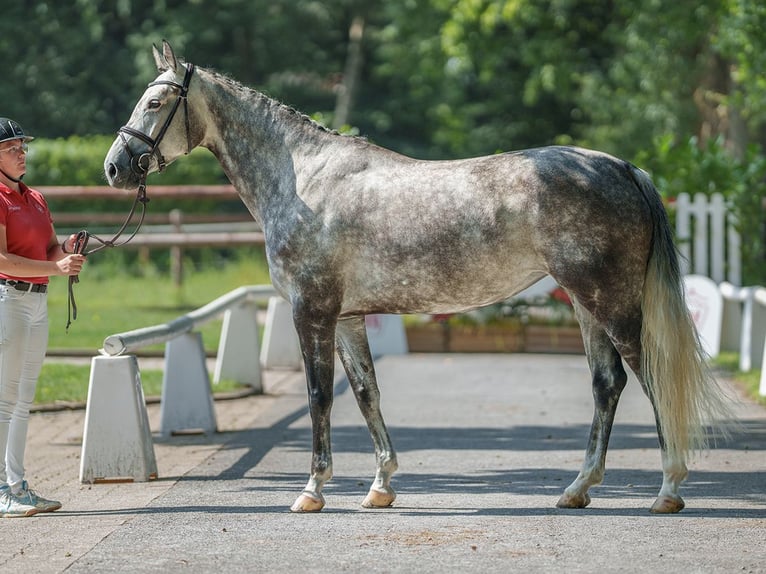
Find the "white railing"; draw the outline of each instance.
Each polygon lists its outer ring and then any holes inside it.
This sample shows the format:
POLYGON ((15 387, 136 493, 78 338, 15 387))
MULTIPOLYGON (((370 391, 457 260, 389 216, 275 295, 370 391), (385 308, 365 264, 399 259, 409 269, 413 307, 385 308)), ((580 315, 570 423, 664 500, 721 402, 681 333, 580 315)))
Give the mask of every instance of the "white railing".
POLYGON ((724 281, 719 287, 725 303, 739 315, 741 327, 739 337, 739 371, 748 372, 761 365, 761 376, 759 394, 766 397, 766 288, 758 286, 754 287, 737 287, 724 281))
POLYGON ((735 285, 741 285, 741 258, 740 237, 735 227, 735 219, 728 209, 722 194, 714 193, 709 197, 702 193, 697 193, 692 197, 687 193, 680 193, 675 203, 676 213, 676 234, 680 252, 682 256, 681 269, 683 274, 696 274, 710 277, 717 283, 727 281, 735 285))
POLYGON ((258 286, 246 286, 238 288, 197 309, 166 323, 107 336, 104 341, 102 353, 111 356, 117 356, 149 346, 161 343, 165 343, 214 319, 233 307, 267 301, 271 297, 278 296, 276 291, 272 285, 262 285, 258 286))

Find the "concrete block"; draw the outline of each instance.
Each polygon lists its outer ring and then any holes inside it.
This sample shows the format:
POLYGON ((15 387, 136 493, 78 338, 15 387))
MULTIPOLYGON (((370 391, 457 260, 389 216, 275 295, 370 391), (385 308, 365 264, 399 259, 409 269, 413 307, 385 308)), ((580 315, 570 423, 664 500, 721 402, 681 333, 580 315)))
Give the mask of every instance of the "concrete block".
POLYGON ((265 369, 283 368, 296 369, 302 369, 303 363, 298 336, 294 326, 291 305, 281 297, 273 297, 269 299, 264 333, 263 344, 261 351, 261 363, 265 369))
POLYGON ((137 481, 146 481, 157 477, 157 466, 137 361, 134 354, 114 357, 100 356, 92 358, 84 427, 80 472, 80 483, 92 483, 100 480, 131 479, 137 481))
POLYGON ((166 437, 174 433, 187 432, 201 432, 207 434, 214 433, 217 428, 214 405, 201 334, 196 332, 182 334, 166 343, 165 358, 161 403, 161 435, 166 437))
POLYGON ((245 303, 225 311, 224 315, 213 381, 217 383, 224 379, 230 379, 250 386, 257 392, 262 392, 262 378, 260 360, 260 347, 257 320, 257 306, 253 303, 245 303))

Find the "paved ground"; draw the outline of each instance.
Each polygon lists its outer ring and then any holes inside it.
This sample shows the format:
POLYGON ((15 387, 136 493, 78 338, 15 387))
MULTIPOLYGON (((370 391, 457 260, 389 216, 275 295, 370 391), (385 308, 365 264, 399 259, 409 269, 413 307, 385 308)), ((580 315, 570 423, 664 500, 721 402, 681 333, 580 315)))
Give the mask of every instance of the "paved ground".
MULTIPOLYGON (((335 477, 325 490, 328 505, 320 515, 293 515, 287 510, 306 482, 310 455, 310 433, 303 377, 295 372, 267 372, 265 395, 215 403, 220 432, 212 436, 179 436, 155 442, 160 479, 147 483, 80 485, 78 479, 84 412, 37 413, 32 417, 27 462, 29 482, 42 494, 62 500, 64 507, 56 513, 0 522, 0 571, 21 573, 182 572, 539 572, 766 572, 766 410, 745 401, 736 406, 744 431, 693 463, 684 491, 688 509, 675 516, 650 516, 648 509, 660 484, 659 459, 649 406, 632 380, 620 404, 604 485, 594 488, 591 507, 578 511, 555 509, 557 497, 579 468, 592 410, 587 369, 582 356, 502 355, 414 355, 383 358, 377 362, 385 412, 401 465, 393 483, 399 495, 393 509, 367 510, 360 508, 375 466, 369 437, 346 384, 340 377, 333 414, 335 477)), ((152 429, 158 423, 158 406, 149 406, 152 429)))

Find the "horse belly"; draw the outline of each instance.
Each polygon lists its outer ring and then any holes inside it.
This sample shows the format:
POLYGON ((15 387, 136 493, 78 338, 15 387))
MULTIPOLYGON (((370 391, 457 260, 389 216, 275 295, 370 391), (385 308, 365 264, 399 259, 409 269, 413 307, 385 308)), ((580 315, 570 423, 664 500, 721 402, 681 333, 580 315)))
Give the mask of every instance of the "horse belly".
POLYGON ((460 312, 483 306, 509 298, 538 280, 546 274, 534 257, 527 255, 509 256, 503 253, 485 251, 481 253, 471 252, 449 255, 444 253, 426 254, 409 261, 383 260, 376 258, 356 261, 358 271, 347 275, 353 281, 346 281, 341 314, 394 313, 437 313, 460 312))

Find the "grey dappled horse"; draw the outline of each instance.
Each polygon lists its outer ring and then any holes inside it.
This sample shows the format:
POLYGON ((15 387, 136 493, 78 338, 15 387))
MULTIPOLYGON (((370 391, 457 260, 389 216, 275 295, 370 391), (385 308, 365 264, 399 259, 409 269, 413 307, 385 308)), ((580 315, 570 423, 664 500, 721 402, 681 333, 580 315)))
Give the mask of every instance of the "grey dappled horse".
POLYGON ((363 507, 387 507, 396 497, 389 483, 398 463, 379 406, 379 394, 363 316, 373 313, 443 313, 464 311, 506 299, 550 273, 570 295, 581 326, 592 377, 595 411, 582 470, 558 501, 558 507, 579 508, 590 504, 589 488, 602 480, 608 441, 618 401, 627 379, 622 360, 635 372, 654 409, 662 454, 663 482, 652 512, 678 512, 685 505, 677 490, 687 475, 687 454, 706 445, 704 423, 727 412, 719 390, 707 370, 694 326, 685 306, 677 258, 667 218, 659 196, 646 173, 629 163, 601 153, 571 147, 551 147, 455 161, 422 161, 400 155, 359 138, 343 136, 323 128, 297 112, 220 74, 178 60, 167 43, 153 52, 160 75, 143 94, 105 159, 105 176, 114 188, 136 189, 149 171, 157 171, 198 145, 211 150, 263 231, 272 283, 291 304, 306 371, 313 436, 311 471, 307 486, 293 504, 292 511, 318 511, 324 507, 323 486, 332 476, 330 413, 333 399, 334 353, 336 348, 372 437, 376 456, 376 474, 363 507), (176 114, 183 101, 183 118, 176 114))

